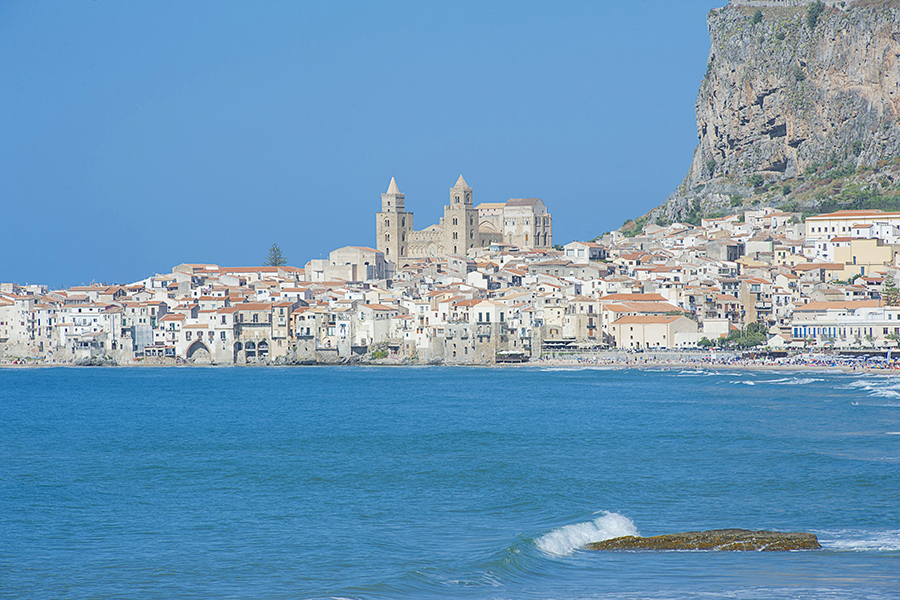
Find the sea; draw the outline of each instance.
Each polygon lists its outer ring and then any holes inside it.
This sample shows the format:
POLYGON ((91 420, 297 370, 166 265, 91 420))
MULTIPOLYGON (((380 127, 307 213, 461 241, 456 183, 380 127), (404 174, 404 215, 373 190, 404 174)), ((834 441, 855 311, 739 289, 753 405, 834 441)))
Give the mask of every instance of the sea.
POLYGON ((900 377, 816 371, 623 370, 594 368, 296 367, 0 368, 0 598, 453 599, 900 599, 900 377), (600 552, 583 549, 587 543, 624 535, 654 535, 721 528, 813 532, 824 548, 797 552, 600 552))

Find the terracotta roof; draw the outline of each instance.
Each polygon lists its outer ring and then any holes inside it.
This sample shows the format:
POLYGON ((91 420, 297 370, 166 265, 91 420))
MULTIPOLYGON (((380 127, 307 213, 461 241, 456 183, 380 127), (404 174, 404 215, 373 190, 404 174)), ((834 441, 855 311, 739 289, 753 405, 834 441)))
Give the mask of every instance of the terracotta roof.
POLYGON ((665 302, 668 300, 661 295, 652 293, 638 293, 634 294, 628 293, 616 293, 612 294, 609 294, 600 298, 601 302, 606 300, 615 301, 640 302, 665 302))
POLYGON ((684 317, 681 315, 638 315, 636 316, 626 316, 619 319, 612 324, 614 325, 641 324, 667 324, 684 317))

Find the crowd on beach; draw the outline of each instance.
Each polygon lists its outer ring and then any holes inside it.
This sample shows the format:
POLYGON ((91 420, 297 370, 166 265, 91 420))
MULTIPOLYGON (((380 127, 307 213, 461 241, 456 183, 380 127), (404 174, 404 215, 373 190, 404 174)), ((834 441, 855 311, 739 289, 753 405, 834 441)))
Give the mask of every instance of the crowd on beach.
POLYGON ((791 370, 814 369, 836 369, 849 372, 888 371, 900 370, 900 360, 887 359, 879 356, 848 356, 833 354, 799 354, 777 357, 769 355, 757 355, 750 353, 697 353, 683 352, 621 353, 566 354, 545 355, 531 363, 546 366, 589 366, 619 368, 637 368, 646 367, 693 369, 722 368, 755 369, 780 369, 791 370))

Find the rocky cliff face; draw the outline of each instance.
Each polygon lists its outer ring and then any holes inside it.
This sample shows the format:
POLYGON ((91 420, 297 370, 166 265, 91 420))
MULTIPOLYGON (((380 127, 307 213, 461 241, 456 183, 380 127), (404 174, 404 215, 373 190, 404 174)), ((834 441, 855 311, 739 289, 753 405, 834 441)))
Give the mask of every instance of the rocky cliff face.
POLYGON ((682 220, 689 211, 710 213, 738 195, 753 194, 748 179, 756 173, 770 183, 801 177, 810 166, 834 160, 873 167, 900 155, 900 2, 894 0, 864 0, 825 7, 812 24, 808 4, 794 7, 770 6, 779 2, 737 1, 708 13, 711 47, 707 71, 699 91, 696 108, 699 141, 687 177, 667 204, 652 212, 652 219, 682 220))

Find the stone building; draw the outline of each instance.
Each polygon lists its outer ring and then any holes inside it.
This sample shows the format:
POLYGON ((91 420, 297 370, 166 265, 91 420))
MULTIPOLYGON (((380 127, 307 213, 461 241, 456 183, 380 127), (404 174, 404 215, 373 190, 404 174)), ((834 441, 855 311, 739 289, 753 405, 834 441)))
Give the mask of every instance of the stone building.
POLYGON ((386 260, 396 263, 405 258, 464 256, 472 249, 486 247, 493 242, 504 242, 523 248, 552 248, 552 220, 541 199, 512 199, 505 203, 482 204, 475 208, 473 202, 473 191, 461 174, 449 194, 449 203, 444 208, 444 215, 438 223, 418 231, 414 230, 414 214, 405 210, 405 195, 400 191, 393 177, 387 191, 382 194, 382 210, 376 214, 377 249, 383 253, 386 260))

